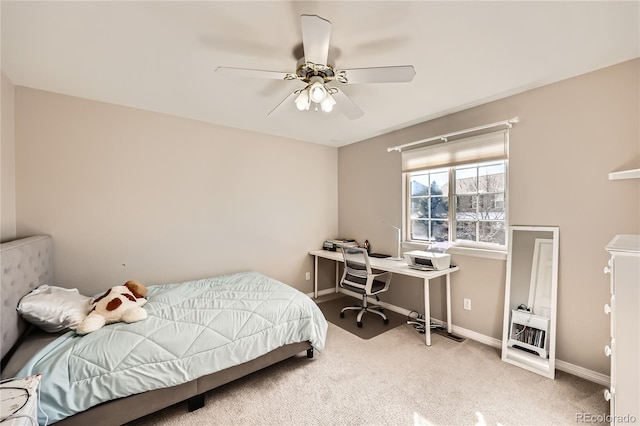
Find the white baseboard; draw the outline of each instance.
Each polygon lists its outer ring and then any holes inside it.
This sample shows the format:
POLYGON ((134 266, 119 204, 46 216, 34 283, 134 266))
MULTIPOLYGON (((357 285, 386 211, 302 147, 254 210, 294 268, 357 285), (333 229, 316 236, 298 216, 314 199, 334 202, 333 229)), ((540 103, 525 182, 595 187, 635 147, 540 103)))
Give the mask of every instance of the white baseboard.
MULTIPOLYGON (((318 291, 318 295, 319 297, 322 296, 329 294, 335 294, 335 288, 330 288, 328 289, 320 290, 318 291)), ((314 298, 314 292, 310 292, 310 293, 305 294, 311 298, 314 298)))
POLYGON ((472 340, 477 341, 486 345, 496 348, 501 349, 502 345, 502 341, 498 339, 478 333, 474 331, 470 330, 454 325, 453 324, 452 329, 453 333, 472 340))
POLYGON ((556 362, 556 369, 591 381, 602 385, 608 387, 610 386, 610 376, 600 373, 557 359, 556 362))
MULTIPOLYGON (((609 387, 610 385, 610 380, 609 376, 585 368, 562 360, 556 359, 555 365, 556 369, 596 383, 609 387)), ((468 338, 498 349, 502 349, 502 340, 488 336, 460 327, 453 325, 452 328, 452 332, 462 337, 468 338)), ((444 322, 437 320, 431 320, 444 325, 444 322)))
MULTIPOLYGON (((610 377, 608 376, 562 360, 556 359, 555 365, 556 369, 596 383, 609 387, 610 385, 610 377)), ((460 327, 453 325, 452 328, 453 333, 466 338, 477 341, 498 349, 502 349, 502 340, 488 336, 460 327)), ((444 324, 444 322, 437 320, 432 321, 444 324)))
MULTIPOLYGON (((610 386, 610 377, 601 373, 596 372, 577 365, 556 359, 556 369, 576 376, 602 385, 608 387, 610 386)), ((452 328, 453 333, 462 337, 470 339, 498 349, 502 349, 502 340, 487 336, 480 333, 457 326, 453 323, 452 328)), ((376 302, 374 298, 370 298, 371 303, 376 303, 384 308, 397 313, 408 316, 411 311, 385 302, 376 302)), ((341 288, 340 292, 353 297, 360 298, 360 295, 341 288)), ((319 295, 334 293, 336 290, 332 289, 323 290, 318 292, 319 295)), ((446 322, 432 318, 431 321, 444 326, 446 322)))

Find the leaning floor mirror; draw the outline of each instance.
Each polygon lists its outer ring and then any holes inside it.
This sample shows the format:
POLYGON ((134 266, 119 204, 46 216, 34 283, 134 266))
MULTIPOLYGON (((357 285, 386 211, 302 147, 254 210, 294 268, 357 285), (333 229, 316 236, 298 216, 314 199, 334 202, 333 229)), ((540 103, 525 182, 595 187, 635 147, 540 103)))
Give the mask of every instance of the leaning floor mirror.
POLYGON ((503 335, 502 346, 502 360, 552 379, 555 377, 556 319, 559 240, 559 228, 544 226, 511 226, 509 230, 509 246, 507 260, 503 335))

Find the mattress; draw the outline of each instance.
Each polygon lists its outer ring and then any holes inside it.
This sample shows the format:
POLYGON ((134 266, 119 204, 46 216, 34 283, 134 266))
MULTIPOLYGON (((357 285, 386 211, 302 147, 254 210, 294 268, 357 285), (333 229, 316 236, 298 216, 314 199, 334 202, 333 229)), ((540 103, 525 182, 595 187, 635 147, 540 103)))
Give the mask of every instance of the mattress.
POLYGON ((148 314, 147 320, 131 324, 116 323, 84 336, 69 331, 40 351, 18 373, 19 378, 41 372, 40 400, 42 410, 39 421, 53 423, 106 401, 148 391, 182 384, 203 376, 249 361, 287 344, 307 341, 318 351, 323 351, 326 337, 327 323, 318 307, 308 296, 281 282, 256 272, 245 272, 175 284, 149 286, 145 308, 148 314))

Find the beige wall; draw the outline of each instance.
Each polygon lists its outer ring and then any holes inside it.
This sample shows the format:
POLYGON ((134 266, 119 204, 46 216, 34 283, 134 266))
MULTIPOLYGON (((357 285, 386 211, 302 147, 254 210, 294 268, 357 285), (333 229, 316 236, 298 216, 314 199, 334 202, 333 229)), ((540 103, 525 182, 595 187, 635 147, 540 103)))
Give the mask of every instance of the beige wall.
POLYGON ((3 72, 0 72, 1 78, 0 86, 1 100, 0 110, 1 116, 0 172, 1 186, 0 191, 1 195, 0 204, 0 242, 8 241, 15 238, 16 234, 15 182, 15 143, 14 120, 14 106, 15 88, 13 84, 3 72))
POLYGON ((37 233, 51 233, 54 243, 54 276, 57 285, 79 288, 84 294, 92 294, 132 278, 148 284, 169 283, 244 270, 256 270, 275 277, 305 292, 312 292, 312 281, 305 281, 305 273, 314 271, 308 250, 317 248, 327 236, 337 233, 337 149, 253 133, 160 114, 20 87, 16 87, 16 183, 17 231, 20 236, 37 233))
MULTIPOLYGON (((609 359, 604 356, 603 348, 609 341, 609 319, 602 310, 609 297, 608 278, 602 271, 608 259, 604 247, 614 235, 621 233, 640 233, 640 180, 609 181, 608 172, 640 167, 639 83, 640 60, 634 60, 423 123, 362 142, 339 148, 339 233, 362 241, 369 239, 375 251, 394 252, 393 234, 377 221, 384 220, 397 225, 402 221, 402 186, 400 154, 386 152, 387 147, 518 116, 521 120, 510 132, 509 181, 509 218, 511 224, 560 226, 560 250, 557 337, 557 359, 604 374, 609 374, 609 359)), ((452 278, 453 324, 501 340, 506 265, 504 261, 455 255, 452 260, 462 268, 452 278), (472 311, 462 310, 463 298, 472 298, 472 311)), ((420 299, 420 286, 406 278, 394 278, 390 292, 382 300, 413 310, 420 299)), ((435 317, 442 313, 441 286, 431 286, 435 317)))
MULTIPOLYGON (((172 282, 246 269, 260 270, 309 293, 312 284, 303 275, 313 268, 307 250, 318 248, 325 237, 338 235, 370 241, 374 251, 394 253, 394 231, 379 222, 401 225, 402 182, 399 153, 387 153, 386 147, 516 116, 522 120, 511 131, 510 160, 510 223, 526 225, 555 225, 560 227, 560 266, 558 322, 558 359, 608 375, 608 361, 601 350, 608 341, 608 319, 601 310, 608 297, 607 277, 601 271, 607 260, 603 246, 617 233, 640 233, 640 180, 608 181, 608 172, 640 166, 638 109, 640 61, 636 60, 433 120, 363 142, 336 149, 211 125, 195 121, 19 87, 15 88, 15 184, 14 188, 18 236, 43 232, 54 236, 56 284, 80 288, 84 293, 96 292, 132 277, 150 284, 172 282)), ((453 277, 453 324, 501 340, 505 273, 505 261, 457 255, 452 260, 462 268, 453 277), (462 298, 472 298, 472 311, 462 310, 462 298)), ((395 277, 392 290, 382 299, 407 309, 421 309, 421 287, 411 278, 395 277)), ((2 112, 3 196, 2 203, 3 231, 9 202, 5 204, 5 128, 10 121, 3 76, 2 112)), ((432 285, 432 315, 443 319, 442 285, 432 285)), ((321 276, 333 277, 331 269, 321 276)))

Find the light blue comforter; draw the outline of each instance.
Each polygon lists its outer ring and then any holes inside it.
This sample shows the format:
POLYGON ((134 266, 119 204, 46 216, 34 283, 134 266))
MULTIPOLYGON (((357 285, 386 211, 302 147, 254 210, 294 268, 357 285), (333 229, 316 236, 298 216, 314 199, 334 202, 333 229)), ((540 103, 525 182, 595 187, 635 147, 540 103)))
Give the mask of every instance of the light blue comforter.
MULTIPOLYGON (((308 340, 318 352, 324 349, 327 327, 327 323, 317 305, 306 295, 287 285, 259 273, 247 272, 199 280, 180 284, 150 286, 145 307, 149 318, 134 324, 116 323, 84 336, 69 332, 47 346, 22 368, 17 377, 43 373, 40 390, 42 408, 52 423, 106 401, 150 390, 178 385, 250 360, 284 345, 308 340)), ((40 412, 40 423, 46 418, 40 412)))

